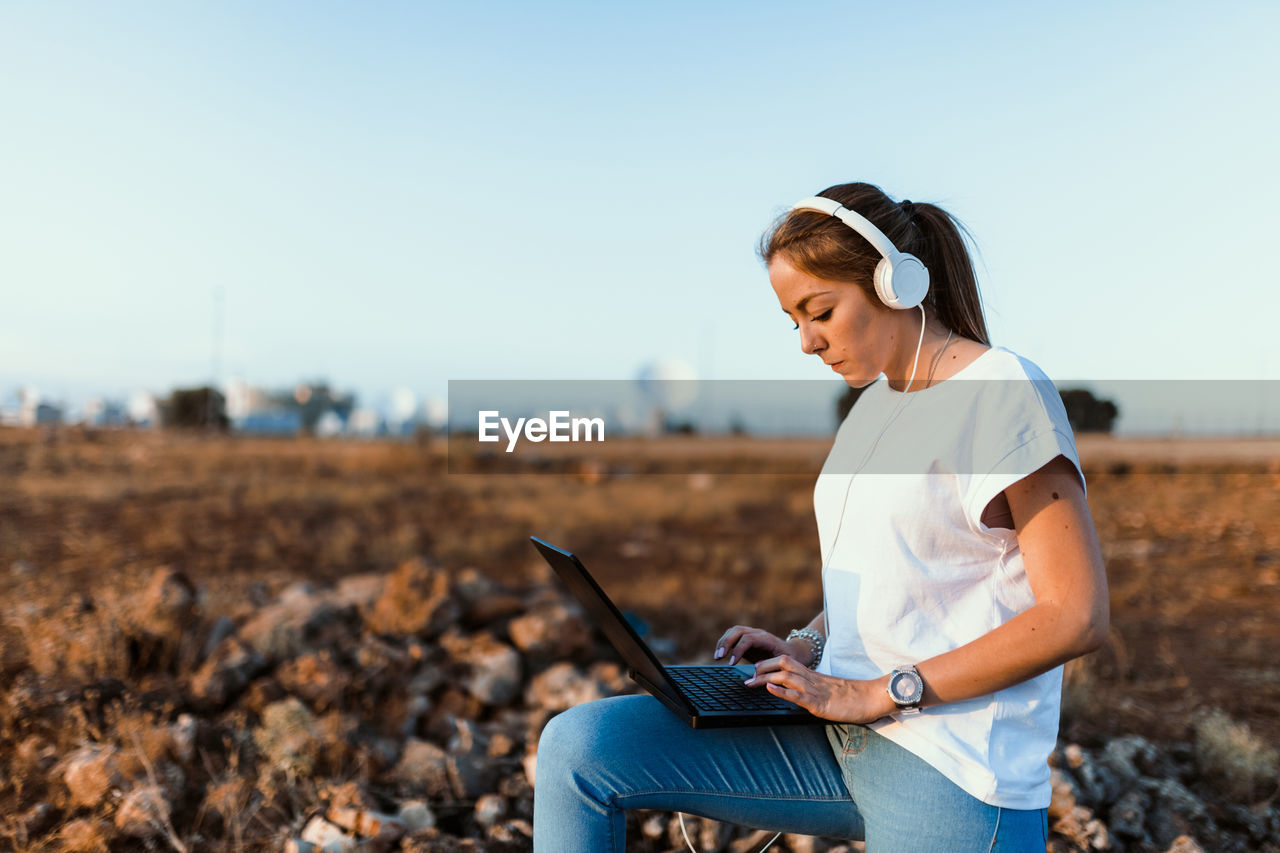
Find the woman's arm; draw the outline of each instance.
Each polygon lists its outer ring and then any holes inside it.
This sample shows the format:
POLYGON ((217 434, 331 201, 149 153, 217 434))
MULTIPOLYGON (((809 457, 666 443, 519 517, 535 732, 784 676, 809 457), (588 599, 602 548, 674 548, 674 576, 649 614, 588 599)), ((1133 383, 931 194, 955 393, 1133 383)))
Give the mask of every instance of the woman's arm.
MULTIPOLYGON (((1108 636, 1109 606, 1104 565, 1080 480, 1072 463, 1061 456, 1004 491, 1016 526, 1024 567, 1036 599, 1034 605, 988 633, 956 649, 915 664, 926 686, 922 706, 954 702, 988 694, 1021 682, 1101 646, 1108 636)), ((766 685, 771 692, 797 703, 823 718, 851 722, 869 722, 897 710, 887 693, 888 675, 867 682, 818 675, 784 655, 758 664, 756 677, 747 683, 766 685)))

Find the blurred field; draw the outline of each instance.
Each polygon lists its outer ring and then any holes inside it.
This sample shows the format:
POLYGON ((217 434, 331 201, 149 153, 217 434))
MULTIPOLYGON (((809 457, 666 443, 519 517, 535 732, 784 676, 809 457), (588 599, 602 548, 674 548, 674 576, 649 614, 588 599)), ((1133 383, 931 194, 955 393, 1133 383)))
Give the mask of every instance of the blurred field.
MULTIPOLYGON (((671 638, 681 659, 705 657, 716 634, 739 620, 782 632, 809 619, 820 608, 817 544, 811 505, 812 482, 826 449, 825 441, 688 438, 610 443, 611 460, 599 465, 559 464, 558 473, 513 475, 449 474, 442 441, 368 443, 247 439, 163 433, 0 430, 0 574, 4 579, 2 633, 21 615, 106 586, 128 591, 164 564, 184 571, 205 591, 207 609, 237 615, 252 610, 293 579, 331 580, 359 572, 390 569, 409 556, 422 555, 454 570, 472 566, 516 584, 544 575, 526 536, 537 534, 578 551, 621 605, 642 615, 657 636, 671 638), (636 474, 691 455, 724 457, 724 469, 764 472, 747 474, 636 474)), ((1080 444, 1089 482, 1089 497, 1108 564, 1114 625, 1110 645, 1071 670, 1063 733, 1086 744, 1125 730, 1171 740, 1185 739, 1197 709, 1218 705, 1273 744, 1280 743, 1280 601, 1280 441, 1132 441, 1087 437, 1080 444)))

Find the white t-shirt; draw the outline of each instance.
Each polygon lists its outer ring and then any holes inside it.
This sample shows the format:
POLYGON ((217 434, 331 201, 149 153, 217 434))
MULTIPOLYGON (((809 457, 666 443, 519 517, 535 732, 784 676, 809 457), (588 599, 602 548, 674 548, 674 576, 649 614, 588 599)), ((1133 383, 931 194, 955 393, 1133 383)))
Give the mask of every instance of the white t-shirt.
MULTIPOLYGON (((818 671, 845 678, 874 679, 901 665, 917 663, 970 642, 1035 604, 1014 530, 986 527, 980 519, 987 504, 1006 488, 1062 454, 1081 469, 1066 413, 1056 388, 1034 364, 1003 348, 992 348, 950 378, 927 389, 905 393, 893 391, 883 377, 866 389, 841 427, 814 490, 821 549, 828 640, 818 671)), ((1022 809, 1045 808, 1050 802, 1048 755, 1054 749, 1060 716, 1061 666, 1025 682, 982 697, 923 709, 919 715, 887 717, 870 727, 922 758, 975 797, 992 805, 1022 809)))

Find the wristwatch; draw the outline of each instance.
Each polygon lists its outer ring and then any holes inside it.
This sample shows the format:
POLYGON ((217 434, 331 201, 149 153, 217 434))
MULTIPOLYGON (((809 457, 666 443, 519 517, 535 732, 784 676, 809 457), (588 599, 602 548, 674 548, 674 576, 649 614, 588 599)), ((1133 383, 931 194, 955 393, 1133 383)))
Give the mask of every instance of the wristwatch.
POLYGON ((919 705, 923 697, 924 683, 914 665, 903 665, 893 669, 886 690, 902 715, 912 715, 920 713, 919 705))

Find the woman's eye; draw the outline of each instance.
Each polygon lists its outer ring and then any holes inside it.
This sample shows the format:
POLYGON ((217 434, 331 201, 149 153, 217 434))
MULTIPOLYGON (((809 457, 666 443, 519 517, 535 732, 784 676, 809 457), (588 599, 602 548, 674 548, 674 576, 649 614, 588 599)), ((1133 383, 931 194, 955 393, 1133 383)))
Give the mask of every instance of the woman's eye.
POLYGON ((799 328, 799 326, 797 322, 794 326, 793 324, 793 330, 798 330, 799 328))
POLYGON ((828 310, 819 315, 818 315, 813 318, 815 322, 824 322, 830 318, 832 313, 832 309, 828 309, 828 310))

